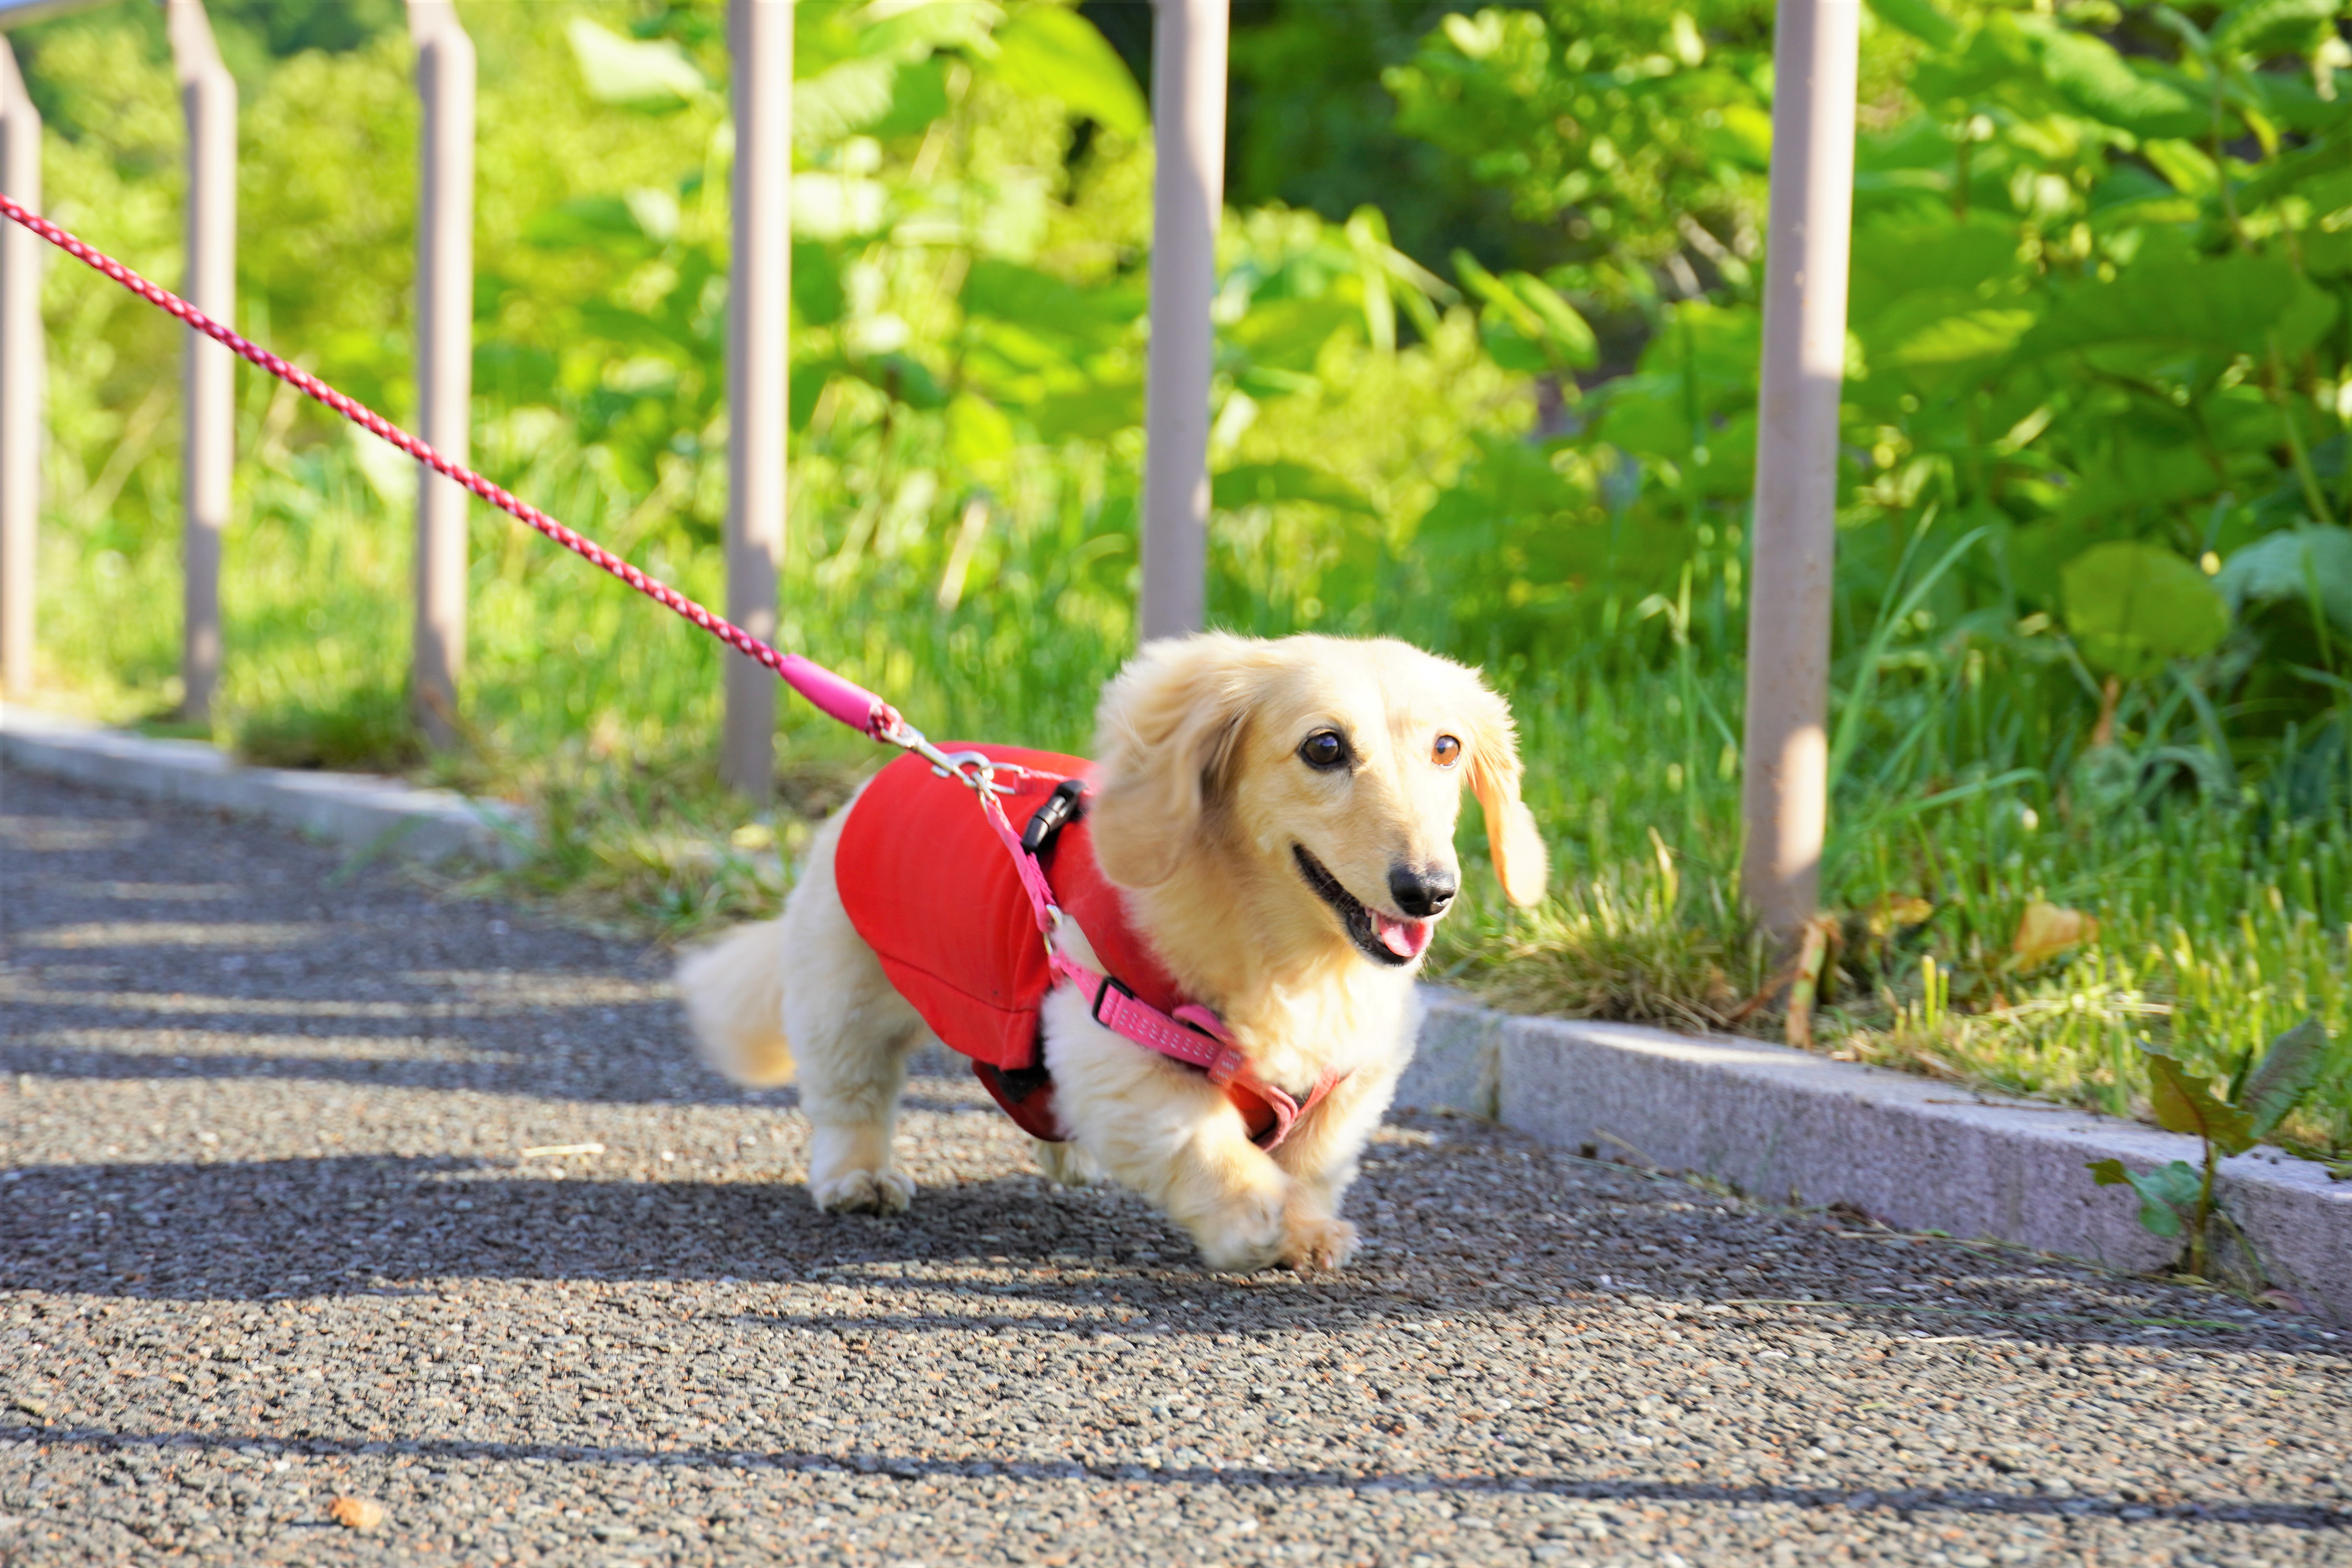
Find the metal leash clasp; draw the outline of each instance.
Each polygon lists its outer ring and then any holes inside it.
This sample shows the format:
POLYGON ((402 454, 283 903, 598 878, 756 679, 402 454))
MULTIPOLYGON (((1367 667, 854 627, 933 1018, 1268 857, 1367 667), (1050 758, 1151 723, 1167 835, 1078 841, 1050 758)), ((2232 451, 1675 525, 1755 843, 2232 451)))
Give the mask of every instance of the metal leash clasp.
POLYGON ((1000 769, 1025 775, 1026 770, 993 762, 980 751, 943 752, 901 718, 877 738, 899 746, 927 760, 938 776, 953 778, 977 792, 987 791, 1001 795, 1014 794, 1013 784, 998 783, 994 775, 1000 769))

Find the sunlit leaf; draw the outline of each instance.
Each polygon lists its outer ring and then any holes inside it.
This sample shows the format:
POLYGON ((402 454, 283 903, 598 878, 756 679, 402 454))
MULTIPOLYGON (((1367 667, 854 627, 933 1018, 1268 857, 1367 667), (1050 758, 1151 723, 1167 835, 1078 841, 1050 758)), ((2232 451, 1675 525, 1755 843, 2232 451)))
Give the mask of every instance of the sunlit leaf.
POLYGON ((1023 11, 993 34, 998 54, 983 68, 1015 89, 1057 99, 1074 113, 1095 120, 1106 129, 1125 135, 1139 135, 1150 122, 1143 95, 1131 72, 1098 30, 1075 10, 1040 5, 1023 11))
POLYGON ((572 18, 565 31, 589 94, 599 102, 645 107, 672 107, 688 102, 709 89, 704 79, 677 43, 667 39, 635 40, 625 38, 583 17, 572 18))
POLYGON ((794 83, 792 107, 793 139, 805 145, 821 146, 872 127, 891 114, 899 67, 887 58, 862 58, 845 61, 814 77, 794 83))
POLYGON ((2071 560, 2061 573, 2062 601, 2068 628, 2086 661, 2098 668, 2135 680, 2153 675, 2172 659, 2200 658, 2218 646, 2229 627, 2228 611, 2210 580, 2192 563, 2158 545, 2125 541, 2097 545, 2071 560))
POLYGON ((983 399, 968 393, 960 393, 948 403, 946 413, 949 457, 953 463, 968 468, 998 460, 1013 449, 1017 439, 1011 421, 1002 410, 983 399))
POLYGON ((882 226, 888 205, 888 190, 878 182, 864 177, 803 171, 793 174, 791 190, 791 225, 795 236, 827 240, 873 233, 882 226))
POLYGON ((2033 310, 2019 309, 1976 309, 1960 311, 1918 329, 1898 342, 1871 353, 1873 365, 1885 368, 1936 366, 1999 357, 2008 353, 2032 326, 2036 319, 2033 310))

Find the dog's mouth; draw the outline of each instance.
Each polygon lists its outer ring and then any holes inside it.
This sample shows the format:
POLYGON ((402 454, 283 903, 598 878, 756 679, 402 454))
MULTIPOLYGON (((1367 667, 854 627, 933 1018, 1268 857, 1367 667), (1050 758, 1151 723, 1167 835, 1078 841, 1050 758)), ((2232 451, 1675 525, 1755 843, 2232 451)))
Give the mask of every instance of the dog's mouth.
POLYGON ((1294 855, 1306 882, 1339 916, 1350 940, 1368 957, 1384 965, 1402 966, 1416 962, 1427 950, 1436 922, 1402 919, 1370 908, 1351 894, 1304 846, 1294 845, 1294 855))

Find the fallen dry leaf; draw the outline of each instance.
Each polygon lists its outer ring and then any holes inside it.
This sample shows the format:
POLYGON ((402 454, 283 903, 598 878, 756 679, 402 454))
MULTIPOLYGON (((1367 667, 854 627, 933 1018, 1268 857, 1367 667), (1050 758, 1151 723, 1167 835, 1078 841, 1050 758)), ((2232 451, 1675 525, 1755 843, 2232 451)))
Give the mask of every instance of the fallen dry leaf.
POLYGON ((2036 969, 2070 949, 2095 939, 2099 922, 2081 911, 2036 900, 2025 909, 2013 942, 2011 966, 2023 972, 2036 969))
POLYGON ((351 1530, 361 1531, 371 1531, 384 1522, 385 1511, 381 1504, 372 1500, 339 1495, 330 1503, 329 1513, 334 1521, 351 1530))

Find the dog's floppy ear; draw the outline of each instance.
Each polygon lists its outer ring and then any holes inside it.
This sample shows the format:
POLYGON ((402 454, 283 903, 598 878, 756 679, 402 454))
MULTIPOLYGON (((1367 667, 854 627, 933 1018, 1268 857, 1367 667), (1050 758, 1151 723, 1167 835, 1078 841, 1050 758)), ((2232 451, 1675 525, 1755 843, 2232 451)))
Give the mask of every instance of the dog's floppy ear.
POLYGON ((1521 800, 1522 767, 1517 750, 1515 723, 1506 700, 1481 684, 1472 707, 1473 721, 1468 740, 1469 784, 1485 814, 1494 868, 1510 902, 1522 907, 1532 906, 1543 897, 1548 870, 1548 851, 1530 813, 1521 800))
POLYGON ((1224 784, 1257 687, 1257 643, 1217 633, 1147 643, 1106 689, 1097 714, 1094 798, 1088 808, 1097 862, 1111 882, 1129 888, 1150 888, 1169 879, 1196 841, 1203 816, 1224 784))

